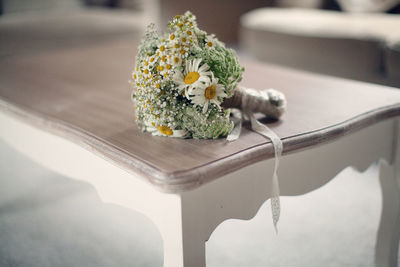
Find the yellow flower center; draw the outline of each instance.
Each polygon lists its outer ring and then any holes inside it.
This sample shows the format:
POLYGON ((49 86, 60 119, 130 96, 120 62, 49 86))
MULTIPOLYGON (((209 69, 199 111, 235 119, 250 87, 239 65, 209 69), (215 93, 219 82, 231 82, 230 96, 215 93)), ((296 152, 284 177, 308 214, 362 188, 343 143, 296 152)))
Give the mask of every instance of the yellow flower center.
POLYGON ((186 51, 182 49, 180 52, 181 55, 183 55, 187 52, 186 51))
POLYGON ((153 57, 151 59, 150 57, 150 62, 152 62, 156 59, 153 57))
POLYGON ((214 85, 212 85, 208 87, 205 90, 204 95, 206 99, 210 100, 215 98, 216 94, 216 89, 214 85))
POLYGON ((201 75, 197 72, 190 72, 185 76, 184 81, 187 84, 192 84, 198 80, 200 76, 201 75))
POLYGON ((164 67, 160 65, 157 67, 158 71, 163 71, 164 69, 164 67))
POLYGON ((187 32, 187 35, 192 35, 192 33, 189 29, 187 32))
POLYGON ((185 24, 181 23, 176 24, 179 26, 177 27, 181 27, 185 24))
POLYGON ((167 59, 165 55, 163 55, 161 59, 163 62, 166 62, 167 59))
POLYGON ((181 45, 177 43, 173 46, 176 48, 179 48, 180 46, 181 45))
POLYGON ((172 66, 169 64, 167 64, 166 67, 167 70, 170 70, 172 66))
POLYGON ((144 73, 147 74, 149 73, 149 70, 148 69, 144 69, 144 73))
POLYGON ((156 88, 160 88, 160 84, 158 82, 156 85, 156 88))
POLYGON ((170 35, 170 40, 174 40, 175 39, 175 35, 173 34, 170 35))
POLYGON ((179 59, 180 58, 176 57, 175 56, 174 61, 176 64, 179 63, 179 59))
POLYGON ((211 47, 213 46, 213 43, 210 41, 208 41, 207 44, 210 48, 211 47))
POLYGON ((173 131, 167 126, 163 126, 162 125, 158 126, 159 133, 160 132, 165 135, 169 136, 173 134, 173 131))
POLYGON ((182 42, 187 42, 187 38, 186 37, 182 37, 182 42))
POLYGON ((160 51, 163 51, 161 52, 165 51, 165 47, 164 46, 160 46, 160 51))

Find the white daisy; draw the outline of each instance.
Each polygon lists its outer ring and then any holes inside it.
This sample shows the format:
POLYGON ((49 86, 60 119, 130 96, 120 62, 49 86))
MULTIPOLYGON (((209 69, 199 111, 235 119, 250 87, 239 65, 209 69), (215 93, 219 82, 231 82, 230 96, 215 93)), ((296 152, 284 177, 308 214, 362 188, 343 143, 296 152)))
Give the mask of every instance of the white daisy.
POLYGON ((153 122, 152 124, 147 123, 145 125, 146 127, 146 131, 152 133, 153 136, 166 136, 173 137, 184 138, 188 136, 188 132, 186 130, 182 130, 172 129, 169 127, 164 125, 160 125, 156 126, 153 122))
POLYGON ((179 53, 181 50, 181 46, 180 42, 174 42, 170 44, 171 46, 171 50, 172 54, 179 54, 179 53))
POLYGON ((210 75, 211 77, 213 72, 209 71, 209 67, 206 63, 199 67, 200 63, 201 63, 202 59, 198 58, 197 59, 189 60, 185 62, 185 66, 184 73, 178 70, 175 70, 175 74, 172 80, 178 84, 178 89, 180 93, 184 90, 187 98, 192 90, 196 88, 201 88, 205 87, 205 84, 210 82, 210 75))
POLYGON ((214 48, 215 46, 215 39, 213 35, 208 35, 205 40, 205 47, 211 49, 209 48, 214 48))
POLYGON ((152 75, 151 70, 149 64, 145 65, 143 65, 142 69, 142 73, 145 78, 148 78, 152 75))
POLYGON ((189 45, 190 41, 189 40, 190 37, 185 34, 182 34, 181 38, 180 36, 180 41, 182 45, 189 45))
POLYGON ((157 59, 159 59, 154 55, 148 58, 150 59, 148 60, 149 64, 151 67, 155 65, 157 63, 157 59))
POLYGON ((156 52, 156 56, 158 57, 162 57, 164 55, 168 54, 168 50, 167 52, 168 48, 167 45, 164 43, 162 43, 158 48, 156 52))
POLYGON ((180 49, 177 51, 178 53, 182 58, 186 58, 189 54, 189 47, 187 45, 185 46, 182 45, 180 49))
POLYGON ((209 83, 204 87, 200 87, 193 90, 192 93, 193 95, 189 96, 191 101, 195 106, 199 105, 203 106, 203 113, 206 113, 211 102, 220 108, 221 98, 227 97, 227 95, 224 91, 224 86, 218 83, 218 79, 216 78, 212 78, 211 82, 209 83))
POLYGON ((171 33, 169 36, 169 40, 171 41, 175 41, 176 40, 176 36, 175 33, 171 33))
POLYGON ((180 66, 182 64, 182 60, 180 56, 178 55, 174 55, 172 56, 170 61, 171 65, 176 66, 180 66))

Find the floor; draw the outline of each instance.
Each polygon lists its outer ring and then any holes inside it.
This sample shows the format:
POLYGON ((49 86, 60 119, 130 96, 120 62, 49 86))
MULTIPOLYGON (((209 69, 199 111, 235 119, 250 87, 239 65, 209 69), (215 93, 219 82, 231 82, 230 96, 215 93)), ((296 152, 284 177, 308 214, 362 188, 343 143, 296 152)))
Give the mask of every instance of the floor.
MULTIPOLYGON (((162 240, 157 230, 147 218, 140 214, 117 206, 105 204, 100 201, 94 189, 88 184, 67 178, 45 169, 15 151, 0 140, 0 266, 162 266, 162 240)), ((373 266, 374 244, 379 218, 381 201, 377 174, 377 165, 372 165, 365 173, 361 174, 349 168, 340 173, 337 177, 321 189, 300 197, 281 197, 282 213, 279 225, 279 234, 276 235, 272 226, 269 202, 264 204, 255 218, 251 221, 229 220, 220 225, 207 243, 207 266, 322 266, 326 267, 333 266, 373 266)))

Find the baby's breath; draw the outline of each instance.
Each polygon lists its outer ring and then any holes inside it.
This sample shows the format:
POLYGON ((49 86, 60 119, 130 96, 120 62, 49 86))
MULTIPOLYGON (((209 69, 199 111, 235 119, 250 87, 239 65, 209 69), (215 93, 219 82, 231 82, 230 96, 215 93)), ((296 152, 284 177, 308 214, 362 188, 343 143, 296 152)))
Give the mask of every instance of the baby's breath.
POLYGON ((133 82, 130 83, 134 89, 132 97, 135 103, 136 121, 143 131, 150 132, 155 135, 178 137, 209 138, 216 138, 220 136, 226 136, 231 130, 233 126, 229 118, 229 110, 224 110, 220 105, 226 97, 232 97, 238 82, 241 80, 244 68, 239 65, 237 55, 232 49, 228 49, 213 35, 209 35, 197 27, 196 17, 188 11, 183 15, 178 15, 168 22, 167 32, 163 35, 159 36, 153 24, 149 25, 145 34, 142 39, 136 59, 136 65, 132 75, 133 82))

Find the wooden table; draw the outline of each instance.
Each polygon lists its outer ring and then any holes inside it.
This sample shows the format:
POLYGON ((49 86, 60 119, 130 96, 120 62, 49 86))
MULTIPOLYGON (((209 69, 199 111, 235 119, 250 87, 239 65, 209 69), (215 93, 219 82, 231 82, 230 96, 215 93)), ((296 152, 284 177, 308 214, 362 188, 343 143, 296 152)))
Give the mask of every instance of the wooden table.
MULTIPOLYGON (((220 223, 229 218, 251 219, 261 206, 269 197, 273 164, 273 149, 271 143, 263 137, 249 130, 247 123, 239 140, 229 143, 225 139, 209 140, 179 139, 156 137, 141 132, 135 124, 128 83, 138 42, 127 37, 96 44, 72 47, 29 54, 9 56, 0 59, 0 137, 17 149, 47 167, 73 178, 89 182, 96 188, 102 200, 142 212, 150 218, 160 230, 164 243, 164 266, 205 266, 205 242, 220 223)), ((243 61, 246 71, 242 85, 257 88, 273 87, 284 92, 288 100, 288 111, 280 121, 267 124, 283 139, 284 151, 279 170, 281 195, 301 195, 324 185, 345 167, 350 166, 363 170, 376 160, 380 160, 380 177, 383 199, 383 208, 376 248, 376 266, 396 266, 400 231, 400 177, 399 172, 400 154, 398 117, 400 113, 400 91, 392 88, 299 72, 252 61, 243 61)))

